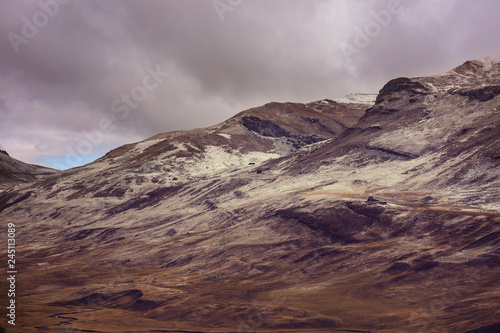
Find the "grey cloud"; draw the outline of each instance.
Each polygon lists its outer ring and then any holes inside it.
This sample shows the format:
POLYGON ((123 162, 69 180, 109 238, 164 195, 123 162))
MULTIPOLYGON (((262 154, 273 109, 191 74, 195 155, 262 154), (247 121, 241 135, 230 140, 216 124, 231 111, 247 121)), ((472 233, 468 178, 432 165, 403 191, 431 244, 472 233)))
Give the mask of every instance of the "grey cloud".
MULTIPOLYGON (((0 124, 0 144, 14 156, 30 162, 40 162, 42 158, 63 159, 69 148, 86 139, 84 133, 98 129, 102 119, 110 119, 113 129, 106 130, 102 142, 95 145, 92 155, 102 154, 118 145, 146 138, 159 132, 205 126, 221 121, 244 109, 272 101, 306 101, 339 97, 352 92, 377 92, 386 81, 397 76, 421 76, 446 71, 468 59, 500 54, 500 44, 496 42, 500 24, 500 4, 494 0, 464 1, 401 1, 401 10, 365 47, 358 50, 349 64, 339 45, 353 42, 356 27, 362 29, 373 19, 371 11, 386 10, 391 0, 356 1, 342 0, 283 1, 246 0, 225 13, 222 22, 212 1, 179 0, 142 2, 128 0, 120 1, 74 0, 59 6, 59 11, 25 44, 20 44, 18 54, 14 52, 7 37, 9 32, 21 33, 23 16, 31 20, 34 14, 42 10, 38 1, 6 1, 0 16, 0 97, 0 114, 4 119, 0 124), (170 74, 122 119, 112 109, 113 102, 142 84, 149 67, 160 66, 170 74)), ((39 0, 45 4, 53 4, 53 0, 39 0)))

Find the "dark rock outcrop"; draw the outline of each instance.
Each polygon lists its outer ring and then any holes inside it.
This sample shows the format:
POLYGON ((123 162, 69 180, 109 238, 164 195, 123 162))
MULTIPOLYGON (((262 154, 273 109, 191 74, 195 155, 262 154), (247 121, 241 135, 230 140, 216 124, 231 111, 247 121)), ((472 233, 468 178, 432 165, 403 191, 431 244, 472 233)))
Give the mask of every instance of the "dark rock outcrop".
POLYGON ((401 77, 396 79, 391 80, 380 90, 376 100, 376 104, 383 102, 385 97, 393 93, 403 91, 407 91, 411 93, 417 94, 421 94, 427 90, 421 83, 413 81, 408 78, 401 77))
POLYGON ((459 95, 464 96, 468 96, 470 101, 476 100, 482 102, 488 101, 496 97, 496 96, 500 95, 500 86, 487 86, 478 89, 470 90, 461 90, 457 92, 459 95))
POLYGON ((278 125, 271 121, 263 119, 253 116, 246 116, 242 118, 242 125, 249 130, 259 134, 263 136, 274 137, 274 138, 279 137, 291 137, 290 133, 278 125))

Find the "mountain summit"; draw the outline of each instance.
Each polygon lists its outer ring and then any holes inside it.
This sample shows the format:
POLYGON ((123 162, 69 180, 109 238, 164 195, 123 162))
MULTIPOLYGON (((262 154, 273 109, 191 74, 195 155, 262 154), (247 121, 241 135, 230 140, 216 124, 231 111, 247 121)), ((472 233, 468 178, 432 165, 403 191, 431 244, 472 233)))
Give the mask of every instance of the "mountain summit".
POLYGON ((19 332, 57 331, 62 330, 99 332, 447 332, 496 332, 500 327, 499 253, 500 219, 500 62, 497 57, 467 62, 445 74, 416 78, 397 78, 386 83, 377 96, 357 94, 338 100, 327 99, 310 103, 269 103, 240 113, 222 123, 206 128, 161 134, 144 141, 119 147, 91 164, 0 192, 0 220, 14 223, 19 231, 19 301, 23 312, 19 332))

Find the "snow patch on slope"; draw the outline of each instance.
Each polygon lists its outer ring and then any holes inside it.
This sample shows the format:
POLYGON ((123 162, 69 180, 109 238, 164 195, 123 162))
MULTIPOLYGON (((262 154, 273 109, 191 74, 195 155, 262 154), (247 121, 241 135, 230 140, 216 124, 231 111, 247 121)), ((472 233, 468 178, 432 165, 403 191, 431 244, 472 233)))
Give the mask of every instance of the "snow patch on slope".
POLYGON ((163 138, 161 139, 157 139, 144 141, 140 142, 135 145, 134 153, 140 154, 141 153, 146 149, 153 145, 154 145, 164 140, 163 138))
POLYGON ((354 94, 350 94, 342 98, 334 99, 334 101, 339 103, 354 104, 358 104, 373 105, 375 102, 377 95, 378 94, 368 94, 356 93, 354 94))
POLYGON ((445 141, 446 133, 443 133, 443 130, 439 128, 429 128, 425 127, 417 131, 407 128, 399 129, 392 132, 383 134, 378 138, 371 141, 370 146, 374 148, 383 148, 395 151, 409 153, 415 155, 421 155, 440 146, 445 141))
POLYGON ((280 157, 280 155, 275 153, 267 153, 255 151, 244 154, 237 152, 228 150, 218 146, 207 146, 203 157, 197 160, 182 158, 178 158, 176 162, 183 162, 185 171, 191 176, 197 177, 216 174, 221 172, 248 167, 250 162, 257 165, 271 159, 280 157))
POLYGON ((485 71, 490 71, 495 64, 500 64, 500 56, 491 56, 484 58, 476 60, 481 63, 482 63, 485 71))

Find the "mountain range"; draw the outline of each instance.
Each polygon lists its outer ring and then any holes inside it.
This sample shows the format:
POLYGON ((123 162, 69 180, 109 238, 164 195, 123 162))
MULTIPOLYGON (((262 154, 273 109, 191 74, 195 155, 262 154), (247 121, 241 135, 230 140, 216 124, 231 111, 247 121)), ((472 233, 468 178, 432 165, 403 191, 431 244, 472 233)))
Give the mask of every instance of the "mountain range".
MULTIPOLYGON (((8 326, 8 332, 360 332, 430 332, 483 333, 500 331, 500 57, 472 60, 438 76, 392 79, 376 94, 354 94, 340 100, 327 99, 309 103, 270 103, 241 112, 222 123, 206 128, 165 133, 114 149, 93 163, 63 172, 25 164, 0 153, 0 221, 17 225, 17 326, 8 326)), ((6 253, 6 239, 0 247, 6 253)))

